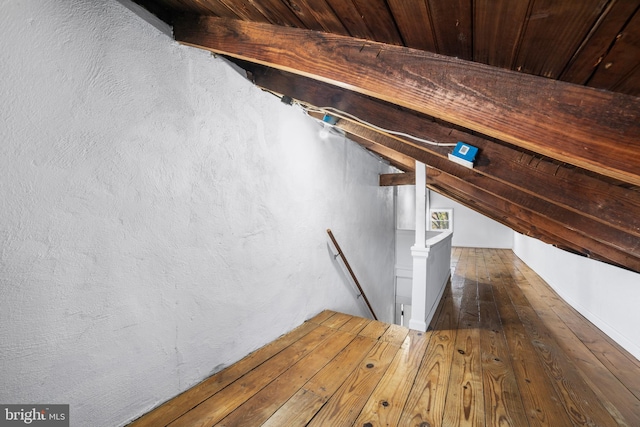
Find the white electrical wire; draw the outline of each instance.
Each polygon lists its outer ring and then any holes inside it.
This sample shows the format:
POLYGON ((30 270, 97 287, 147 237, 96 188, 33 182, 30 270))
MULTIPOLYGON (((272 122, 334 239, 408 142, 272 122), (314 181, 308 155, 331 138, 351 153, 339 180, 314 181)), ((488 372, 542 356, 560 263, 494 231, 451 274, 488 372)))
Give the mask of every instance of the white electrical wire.
MULTIPOLYGON (((351 114, 333 107, 315 107, 308 105, 304 105, 297 100, 291 99, 292 103, 293 104, 301 108, 306 115, 310 111, 311 111, 323 114, 329 112, 339 117, 352 120, 381 132, 406 138, 422 143, 435 146, 446 147, 455 147, 457 143, 442 143, 417 137, 409 134, 384 128, 373 124, 357 117, 351 114)), ((278 98, 282 98, 282 95, 265 88, 261 88, 265 91, 270 93, 278 98)))
POLYGON ((379 131, 390 134, 411 139, 415 141, 431 145, 445 147, 455 147, 457 143, 439 143, 435 141, 425 139, 408 134, 403 132, 395 131, 380 127, 357 117, 351 114, 333 107, 312 107, 299 104, 298 105, 306 111, 312 111, 323 114, 330 113, 339 117, 352 120, 379 131))

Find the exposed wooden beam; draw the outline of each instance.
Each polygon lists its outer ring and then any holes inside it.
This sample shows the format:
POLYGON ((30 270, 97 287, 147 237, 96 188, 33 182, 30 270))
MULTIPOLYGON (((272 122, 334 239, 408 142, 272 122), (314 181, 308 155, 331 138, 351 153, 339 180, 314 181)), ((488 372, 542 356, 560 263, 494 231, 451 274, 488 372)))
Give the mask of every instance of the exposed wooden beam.
POLYGON ((482 214, 503 225, 521 234, 534 238, 563 249, 585 256, 584 249, 577 246, 545 231, 536 228, 529 223, 510 216, 505 212, 500 211, 494 206, 490 205, 486 205, 479 201, 475 200, 469 200, 467 196, 464 192, 436 181, 428 177, 428 188, 435 192, 451 199, 470 209, 482 214))
POLYGON ((491 212, 490 207, 497 207, 508 216, 530 224, 528 235, 535 229, 538 233, 554 236, 565 245, 571 244, 582 253, 587 253, 617 265, 623 265, 640 272, 640 242, 637 237, 629 234, 605 224, 600 224, 594 220, 545 201, 535 196, 526 194, 506 184, 431 154, 422 152, 416 148, 357 124, 342 120, 339 125, 350 134, 356 134, 362 139, 368 140, 408 155, 428 165, 438 171, 439 182, 447 185, 450 189, 455 188, 460 192, 463 188, 469 201, 481 204, 487 212, 491 212))
MULTIPOLYGON (((327 84, 286 72, 253 65, 251 69, 253 79, 257 85, 279 93, 284 93, 303 102, 318 106, 328 106, 340 109, 381 127, 402 131, 413 135, 446 143, 464 141, 480 148, 480 152, 475 167, 475 171, 517 188, 526 193, 613 227, 640 237, 640 192, 612 184, 575 168, 555 163, 479 136, 439 124, 422 115, 409 113, 390 104, 327 84)), ((403 139, 403 143, 446 160, 450 148, 436 147, 403 139)))
MULTIPOLYGON (((477 198, 472 198, 463 190, 452 186, 444 180, 440 179, 443 173, 431 167, 427 167, 427 187, 432 190, 459 203, 464 206, 508 227, 519 233, 535 238, 568 251, 585 256, 591 255, 586 250, 558 236, 537 228, 528 221, 524 221, 498 209, 494 204, 487 204, 477 198)), ((415 174, 411 172, 407 173, 385 174, 380 175, 380 185, 385 186, 408 185, 415 185, 415 174)), ((603 261, 613 263, 612 261, 603 259, 603 261)), ((490 194, 486 197, 493 197, 490 194)))
POLYGON ((405 173, 385 174, 381 174, 379 178, 379 186, 386 186, 409 185, 415 185, 415 172, 406 172, 405 173))
MULTIPOLYGON (((526 224, 515 218, 509 217, 504 213, 491 206, 484 206, 480 203, 470 203, 455 189, 449 188, 439 184, 432 184, 428 186, 431 190, 443 195, 477 212, 481 212, 484 215, 512 229, 516 232, 541 241, 566 251, 583 256, 590 257, 597 260, 611 264, 618 265, 614 262, 596 257, 592 257, 591 254, 584 252, 584 248, 580 248, 575 245, 545 231, 537 229, 530 224, 526 224)), ((619 267, 627 268, 624 265, 619 267)))
POLYGON ((594 240, 589 236, 568 228, 564 225, 553 219, 517 205, 493 194, 480 187, 469 183, 454 176, 429 167, 428 182, 433 186, 445 189, 448 194, 457 194, 459 199, 472 200, 476 210, 490 217, 497 217, 513 227, 517 227, 522 224, 528 224, 528 228, 524 234, 530 235, 546 242, 569 248, 574 252, 618 266, 622 266, 640 273, 640 258, 621 249, 612 247, 605 242, 601 242, 594 240))
POLYGON ((346 88, 451 122, 555 159, 640 186, 640 98, 588 88, 407 48, 331 34, 264 24, 201 16, 191 17, 187 16, 176 20, 174 30, 175 38, 182 43, 299 74, 346 88))
POLYGON ((415 160, 412 158, 402 153, 374 141, 362 138, 355 134, 347 134, 348 138, 358 143, 362 146, 388 160, 394 167, 404 171, 413 171, 415 167, 415 160))

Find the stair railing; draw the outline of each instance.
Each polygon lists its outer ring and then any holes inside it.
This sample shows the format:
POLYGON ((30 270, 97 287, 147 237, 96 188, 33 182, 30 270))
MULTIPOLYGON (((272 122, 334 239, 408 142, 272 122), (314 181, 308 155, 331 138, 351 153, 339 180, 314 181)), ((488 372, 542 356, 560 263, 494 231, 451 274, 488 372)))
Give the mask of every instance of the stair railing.
POLYGON ((368 300, 364 291, 356 277, 345 256, 335 238, 331 230, 327 228, 327 232, 333 244, 338 251, 334 258, 341 257, 346 267, 357 287, 366 304, 374 319, 375 320, 379 320, 374 312, 372 307, 368 300))

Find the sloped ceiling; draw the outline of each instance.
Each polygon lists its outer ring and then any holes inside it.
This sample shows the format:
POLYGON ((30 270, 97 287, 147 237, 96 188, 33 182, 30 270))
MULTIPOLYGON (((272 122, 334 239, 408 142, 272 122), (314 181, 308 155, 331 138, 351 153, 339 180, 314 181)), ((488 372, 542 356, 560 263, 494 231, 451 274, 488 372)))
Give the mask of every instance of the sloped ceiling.
POLYGON ((640 51, 640 0, 171 0, 140 0, 136 1, 173 26, 177 41, 221 54, 242 66, 256 85, 305 106, 313 114, 331 113, 347 136, 387 160, 403 173, 381 176, 380 185, 413 184, 414 159, 427 164, 427 186, 520 232, 573 252, 640 272, 640 51), (461 140, 480 149, 473 170, 447 160, 451 144, 461 140))

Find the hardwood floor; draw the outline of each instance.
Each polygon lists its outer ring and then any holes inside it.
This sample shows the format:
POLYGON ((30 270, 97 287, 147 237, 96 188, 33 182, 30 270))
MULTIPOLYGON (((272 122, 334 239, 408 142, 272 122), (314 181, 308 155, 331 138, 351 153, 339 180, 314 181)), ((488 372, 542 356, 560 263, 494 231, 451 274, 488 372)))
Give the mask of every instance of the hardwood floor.
POLYGON ((325 310, 294 330, 199 384, 136 421, 130 426, 416 426, 420 427, 451 426, 640 426, 640 363, 565 303, 531 270, 509 250, 454 248, 452 259, 452 279, 427 333, 325 310))

